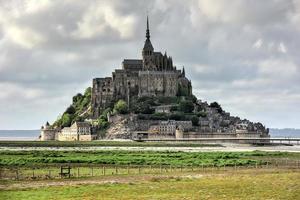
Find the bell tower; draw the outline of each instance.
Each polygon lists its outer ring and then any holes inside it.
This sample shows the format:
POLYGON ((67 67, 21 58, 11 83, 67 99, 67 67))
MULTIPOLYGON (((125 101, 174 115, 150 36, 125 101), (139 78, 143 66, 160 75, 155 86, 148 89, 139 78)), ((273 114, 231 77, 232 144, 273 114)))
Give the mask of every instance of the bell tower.
POLYGON ((147 23, 146 34, 146 38, 142 52, 143 62, 143 70, 151 70, 151 69, 153 65, 153 55, 154 49, 150 40, 150 35, 149 24, 148 15, 147 17, 147 23))

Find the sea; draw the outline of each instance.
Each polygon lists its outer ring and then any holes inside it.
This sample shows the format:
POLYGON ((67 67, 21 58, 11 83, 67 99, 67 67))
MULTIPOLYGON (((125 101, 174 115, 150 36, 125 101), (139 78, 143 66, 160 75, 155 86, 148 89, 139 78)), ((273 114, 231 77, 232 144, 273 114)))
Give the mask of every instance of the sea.
MULTIPOLYGON (((5 141, 35 141, 39 140, 40 130, 0 130, 0 140, 5 141)), ((300 138, 300 129, 294 129, 289 128, 285 129, 270 129, 270 134, 272 138, 279 138, 277 137, 284 138, 300 138)))
POLYGON ((39 139, 40 131, 41 130, 0 130, 0 140, 5 141, 34 141, 39 139))

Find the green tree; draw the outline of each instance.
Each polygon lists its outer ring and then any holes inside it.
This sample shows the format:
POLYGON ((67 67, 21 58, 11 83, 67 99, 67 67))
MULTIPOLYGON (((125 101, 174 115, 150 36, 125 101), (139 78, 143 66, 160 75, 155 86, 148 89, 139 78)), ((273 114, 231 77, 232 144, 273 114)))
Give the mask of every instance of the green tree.
POLYGON ((76 94, 78 95, 73 96, 73 104, 77 104, 75 103, 82 101, 83 97, 84 96, 80 93, 76 94))
POLYGON ((63 113, 61 126, 63 127, 67 127, 71 126, 71 123, 73 119, 73 115, 66 113, 64 115, 63 113))
POLYGON ((184 100, 185 101, 181 101, 179 104, 179 110, 185 113, 192 113, 194 109, 194 105, 192 101, 188 101, 184 100))
POLYGON ((65 113, 70 114, 75 114, 76 111, 73 105, 71 105, 66 109, 65 113))
POLYGON ((111 108, 108 108, 104 110, 101 115, 105 120, 108 120, 107 116, 109 112, 110 113, 111 112, 111 108))
POLYGON ((114 111, 115 113, 126 114, 128 113, 128 108, 127 103, 123 100, 119 100, 114 106, 114 111))
POLYGON ((214 102, 210 104, 210 107, 215 108, 216 108, 219 113, 222 113, 223 111, 223 110, 220 105, 216 102, 214 102))
POLYGON ((98 122, 99 129, 102 130, 107 128, 109 124, 103 117, 102 115, 98 118, 97 122, 98 122))
POLYGON ((185 114, 180 112, 175 112, 177 113, 172 113, 169 117, 170 120, 183 121, 187 120, 186 119, 185 114))

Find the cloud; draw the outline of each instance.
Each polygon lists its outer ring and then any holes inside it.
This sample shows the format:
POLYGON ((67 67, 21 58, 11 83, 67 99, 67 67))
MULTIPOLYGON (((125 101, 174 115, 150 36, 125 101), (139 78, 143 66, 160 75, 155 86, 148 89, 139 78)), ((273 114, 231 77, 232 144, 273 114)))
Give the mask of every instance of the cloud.
POLYGON ((76 38, 84 38, 86 39, 94 37, 98 35, 102 36, 108 34, 109 29, 116 32, 121 39, 127 39, 133 37, 133 31, 135 23, 135 19, 133 15, 129 15, 123 16, 117 13, 111 5, 102 2, 95 5, 91 5, 86 11, 83 15, 82 19, 77 23, 78 29, 71 34, 76 38))
POLYGON ((259 47, 260 49, 263 43, 262 39, 259 39, 253 44, 253 48, 259 49, 259 47))
POLYGON ((92 78, 97 77, 110 76, 113 70, 121 67, 122 58, 140 58, 145 35, 145 25, 147 9, 150 17, 151 40, 156 51, 167 51, 178 68, 185 66, 186 74, 192 81, 195 94, 203 100, 220 102, 225 109, 233 114, 255 121, 261 121, 268 126, 276 127, 300 127, 297 121, 300 105, 300 72, 299 41, 300 5, 299 0, 277 0, 263 1, 231 0, 229 6, 227 1, 207 0, 159 0, 151 1, 141 0, 123 1, 119 0, 99 1, 62 0, 58 1, 42 0, 14 0, 10 1, 0 1, 0 88, 2 92, 0 96, 0 128, 37 128, 47 120, 53 121, 71 102, 71 97, 91 85, 92 78), (25 121, 23 116, 30 116, 25 121))
POLYGON ((41 35, 26 27, 22 27, 13 25, 10 25, 6 26, 6 32, 5 34, 10 40, 19 45, 22 47, 26 48, 31 49, 36 46, 40 44, 45 41, 45 37, 44 39, 41 35))

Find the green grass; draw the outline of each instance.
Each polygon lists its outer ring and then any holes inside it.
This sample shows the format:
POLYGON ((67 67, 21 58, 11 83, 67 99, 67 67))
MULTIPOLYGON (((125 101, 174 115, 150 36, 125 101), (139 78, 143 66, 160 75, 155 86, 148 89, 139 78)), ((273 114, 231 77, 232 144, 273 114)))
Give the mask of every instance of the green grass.
POLYGON ((126 200, 137 199, 280 199, 291 200, 300 199, 300 172, 287 172, 259 173, 253 171, 245 174, 235 174, 219 175, 204 177, 198 179, 176 178, 163 179, 155 178, 145 181, 138 180, 131 183, 99 184, 68 186, 55 186, 38 188, 24 189, 13 189, 5 191, 0 191, 0 199, 15 200, 21 199, 24 200, 28 199, 33 200, 53 199, 57 200, 72 199, 76 200, 83 199, 87 200, 90 199, 122 199, 126 200))
POLYGON ((162 152, 148 151, 53 151, 47 150, 43 151, 39 150, 40 151, 0 151, 0 166, 8 167, 13 166, 41 166, 57 164, 64 164, 68 163, 73 164, 95 164, 118 165, 151 165, 194 166, 204 165, 206 166, 210 165, 220 166, 227 165, 225 166, 260 164, 265 159, 295 158, 300 158, 300 154, 279 152, 262 152, 258 151, 250 152, 170 152, 166 151, 162 152))
POLYGON ((86 142, 82 141, 0 141, 0 147, 105 147, 109 146, 118 147, 222 147, 222 145, 218 144, 204 144, 192 142, 181 142, 177 143, 171 142, 145 142, 123 141, 90 141, 86 142))

